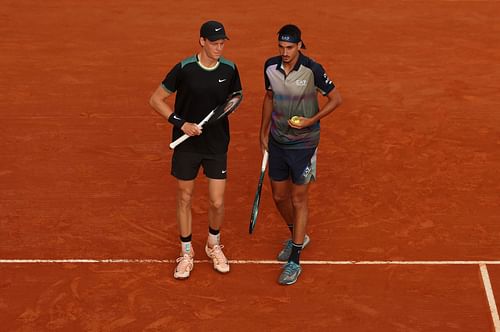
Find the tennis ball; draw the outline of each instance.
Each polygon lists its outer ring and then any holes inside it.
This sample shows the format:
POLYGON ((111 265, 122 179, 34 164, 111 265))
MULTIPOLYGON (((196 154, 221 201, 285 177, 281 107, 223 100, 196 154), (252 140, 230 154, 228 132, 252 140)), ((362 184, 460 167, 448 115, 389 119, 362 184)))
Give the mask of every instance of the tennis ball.
POLYGON ((298 116, 294 116, 291 118, 291 122, 295 124, 299 124, 300 122, 300 120, 298 116))

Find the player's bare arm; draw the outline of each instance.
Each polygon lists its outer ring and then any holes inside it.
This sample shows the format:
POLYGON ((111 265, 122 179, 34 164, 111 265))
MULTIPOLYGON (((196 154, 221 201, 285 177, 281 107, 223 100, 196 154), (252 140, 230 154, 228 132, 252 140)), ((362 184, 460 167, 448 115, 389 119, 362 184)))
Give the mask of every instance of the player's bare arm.
POLYGON ((150 98, 149 102, 151 107, 158 113, 166 119, 170 118, 169 117, 173 112, 173 111, 170 106, 166 103, 166 100, 170 94, 168 91, 167 91, 160 85, 154 92, 150 98))
POLYGON ((337 88, 332 91, 326 97, 328 100, 324 106, 315 116, 310 118, 298 117, 294 117, 288 121, 289 125, 294 128, 299 129, 311 126, 322 118, 326 117, 328 115, 334 111, 337 107, 341 105, 342 101, 342 98, 337 88))

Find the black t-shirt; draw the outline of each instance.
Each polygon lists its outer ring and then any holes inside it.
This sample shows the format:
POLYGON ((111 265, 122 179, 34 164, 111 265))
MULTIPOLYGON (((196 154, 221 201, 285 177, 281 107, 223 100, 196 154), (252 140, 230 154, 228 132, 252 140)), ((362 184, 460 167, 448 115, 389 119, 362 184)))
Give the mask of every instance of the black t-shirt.
MULTIPOLYGON (((170 93, 176 92, 175 107, 175 113, 188 122, 199 123, 211 111, 217 106, 225 102, 228 96, 234 92, 240 92, 242 89, 238 71, 236 65, 230 61, 221 57, 215 68, 208 69, 201 66, 196 55, 185 59, 173 67, 162 82, 162 86, 170 93)), ((228 117, 210 125, 205 125, 201 135, 192 137, 178 146, 175 150, 211 154, 218 154, 227 152, 230 137, 228 117)), ((173 127, 172 138, 174 140, 183 135, 182 130, 173 127)))

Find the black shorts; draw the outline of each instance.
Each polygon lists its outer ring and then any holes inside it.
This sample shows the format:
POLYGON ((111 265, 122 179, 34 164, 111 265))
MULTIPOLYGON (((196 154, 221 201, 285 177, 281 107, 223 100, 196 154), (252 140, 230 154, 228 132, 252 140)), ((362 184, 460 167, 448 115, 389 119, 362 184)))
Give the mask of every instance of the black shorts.
POLYGON ((308 183, 315 180, 316 176, 316 160, 317 148, 295 149, 284 149, 270 141, 268 146, 269 150, 269 177, 274 181, 283 181, 291 179, 294 184, 300 185, 308 183))
POLYGON ((211 179, 227 179, 227 154, 203 154, 199 153, 178 151, 174 150, 171 166, 171 175, 180 180, 191 180, 196 179, 200 166, 203 166, 204 174, 211 179))

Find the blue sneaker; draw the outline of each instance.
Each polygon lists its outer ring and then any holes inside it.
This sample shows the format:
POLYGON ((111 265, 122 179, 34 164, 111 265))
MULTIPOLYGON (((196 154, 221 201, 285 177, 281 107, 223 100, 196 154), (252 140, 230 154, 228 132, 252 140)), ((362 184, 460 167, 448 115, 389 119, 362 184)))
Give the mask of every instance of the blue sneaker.
POLYGON ((302 270, 300 265, 292 261, 290 261, 283 266, 283 270, 278 280, 278 283, 282 285, 289 285, 294 284, 297 280, 302 270))
MULTIPOLYGON (((287 262, 291 254, 292 248, 292 239, 289 239, 284 242, 284 246, 282 250, 278 253, 277 260, 280 261, 287 262)), ((302 249, 303 249, 309 244, 310 240, 309 236, 305 235, 302 249)))

